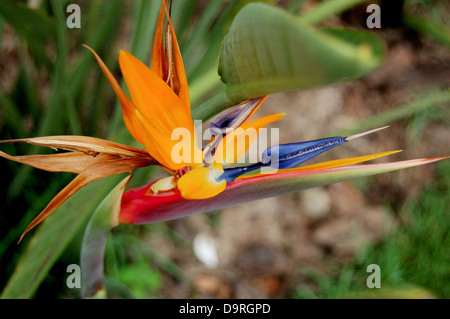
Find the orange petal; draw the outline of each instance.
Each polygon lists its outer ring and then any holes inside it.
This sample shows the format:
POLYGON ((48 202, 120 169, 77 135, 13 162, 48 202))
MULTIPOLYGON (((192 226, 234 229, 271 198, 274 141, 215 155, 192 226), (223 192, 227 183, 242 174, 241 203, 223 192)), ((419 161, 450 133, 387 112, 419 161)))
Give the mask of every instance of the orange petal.
POLYGON ((279 113, 266 116, 259 119, 243 125, 225 136, 218 146, 215 155, 215 162, 223 162, 230 165, 235 163, 245 155, 250 147, 254 142, 259 134, 261 129, 271 123, 278 121, 284 117, 285 113, 279 113))
POLYGON ((180 90, 178 93, 178 95, 190 114, 190 101, 188 85, 184 66, 181 54, 177 40, 171 21, 169 14, 167 12, 167 8, 165 8, 168 20, 168 24, 172 35, 175 61, 176 70, 178 79, 180 83, 180 90))
POLYGON ((165 11, 164 7, 166 6, 166 0, 163 0, 160 11, 155 33, 154 37, 153 46, 151 65, 151 69, 162 79, 164 79, 164 71, 165 67, 164 65, 165 61, 164 56, 164 25, 165 11))
POLYGON ((177 143, 173 141, 171 137, 174 130, 182 128, 189 132, 189 143, 194 148, 191 153, 195 153, 196 140, 195 127, 187 108, 184 107, 182 102, 167 84, 157 76, 154 72, 133 56, 125 51, 121 51, 119 57, 119 62, 134 104, 138 109, 140 122, 144 124, 146 131, 143 142, 148 152, 154 156, 159 162, 173 169, 182 168, 177 164, 171 160, 172 147, 177 143))
POLYGON ((173 48, 173 52, 175 60, 175 68, 176 76, 180 84, 180 89, 177 95, 178 95, 184 105, 189 113, 190 115, 190 102, 188 84, 182 59, 181 54, 177 40, 169 14, 167 10, 166 0, 163 0, 160 11, 156 29, 154 38, 152 55, 151 68, 162 80, 166 81, 165 77, 166 75, 165 69, 168 68, 166 59, 164 47, 164 36, 165 32, 164 23, 164 18, 167 17, 169 30, 170 30, 172 41, 171 45, 173 48))
POLYGON ((287 114, 284 113, 274 113, 276 114, 271 114, 258 119, 253 121, 249 123, 244 124, 241 126, 244 130, 248 128, 252 127, 256 129, 262 128, 270 124, 280 120, 287 114))
POLYGON ((194 132, 194 125, 188 109, 184 106, 182 102, 169 86, 150 69, 140 61, 129 53, 121 51, 119 57, 119 63, 133 102, 142 114, 154 122, 158 122, 162 129, 164 128, 171 133, 174 129, 182 127, 194 132))
POLYGON ((259 108, 268 96, 269 95, 266 95, 262 97, 258 104, 252 111, 245 121, 241 124, 241 126, 247 123, 254 114, 259 108))
MULTIPOLYGON (((117 82, 112 74, 97 54, 92 49, 86 46, 93 53, 102 70, 116 93, 122 106, 124 120, 127 127, 130 132, 135 139, 146 147, 148 153, 155 157, 156 160, 163 165, 175 170, 174 165, 167 165, 167 161, 165 159, 168 153, 157 144, 160 143, 167 146, 167 140, 170 139, 170 130, 158 121, 152 121, 133 104, 117 82), (153 132, 161 132, 164 134, 156 134, 153 132)), ((134 56, 133 59, 138 61, 134 56)), ((155 119, 151 115, 150 118, 155 119)))

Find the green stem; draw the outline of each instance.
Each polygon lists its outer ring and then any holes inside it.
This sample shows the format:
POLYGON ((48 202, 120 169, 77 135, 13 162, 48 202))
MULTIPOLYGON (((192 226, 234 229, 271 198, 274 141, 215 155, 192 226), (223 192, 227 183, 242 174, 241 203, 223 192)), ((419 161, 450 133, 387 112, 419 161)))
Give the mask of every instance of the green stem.
POLYGON ((317 24, 323 21, 328 18, 345 11, 359 4, 366 2, 368 0, 330 0, 322 2, 314 7, 313 9, 309 10, 302 14, 298 17, 298 21, 309 24, 317 24))
POLYGON ((420 112, 423 112, 433 107, 440 103, 449 102, 450 100, 450 90, 446 90, 438 93, 429 94, 416 100, 411 103, 398 107, 378 115, 373 116, 366 120, 361 122, 352 128, 335 132, 333 135, 340 136, 345 136, 349 134, 387 125, 404 118, 412 116, 420 112))
POLYGON ((443 25, 434 23, 426 19, 411 15, 405 14, 403 18, 404 24, 409 27, 418 31, 418 32, 428 36, 445 45, 450 46, 450 30, 443 25))

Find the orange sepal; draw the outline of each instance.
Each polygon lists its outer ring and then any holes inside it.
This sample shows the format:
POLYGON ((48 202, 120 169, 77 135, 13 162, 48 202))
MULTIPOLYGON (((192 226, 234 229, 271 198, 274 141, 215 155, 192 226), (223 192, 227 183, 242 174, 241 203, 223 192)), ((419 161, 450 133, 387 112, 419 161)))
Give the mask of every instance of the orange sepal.
POLYGON ((260 133, 260 129, 264 128, 267 125, 280 120, 285 116, 285 113, 277 113, 269 115, 248 123, 244 124, 225 136, 216 149, 216 152, 214 158, 216 162, 229 164, 230 165, 235 163, 245 155, 260 133))
POLYGON ((164 25, 165 11, 164 7, 166 6, 166 0, 163 0, 160 11, 154 36, 152 56, 151 63, 151 68, 162 80, 164 76, 164 71, 165 66, 164 65, 165 61, 164 56, 164 25))
POLYGON ((166 61, 164 46, 164 35, 165 31, 164 24, 165 17, 167 17, 169 30, 173 41, 172 45, 173 49, 176 76, 180 84, 180 89, 177 95, 178 95, 184 106, 190 114, 190 102, 188 84, 184 66, 182 59, 181 53, 169 14, 167 8, 166 0, 163 0, 160 11, 154 38, 152 55, 151 68, 163 81, 168 80, 163 77, 166 76, 164 70, 169 67, 166 64, 173 61, 166 61))
POLYGON ((260 173, 256 174, 244 175, 237 178, 236 180, 244 179, 249 178, 253 178, 256 176, 280 173, 292 173, 297 172, 323 170, 347 166, 360 163, 365 162, 386 156, 401 152, 400 150, 393 150, 395 151, 390 151, 368 155, 357 157, 348 158, 328 161, 310 165, 306 166, 299 167, 287 169, 273 170, 274 171, 268 170, 263 174, 260 173))

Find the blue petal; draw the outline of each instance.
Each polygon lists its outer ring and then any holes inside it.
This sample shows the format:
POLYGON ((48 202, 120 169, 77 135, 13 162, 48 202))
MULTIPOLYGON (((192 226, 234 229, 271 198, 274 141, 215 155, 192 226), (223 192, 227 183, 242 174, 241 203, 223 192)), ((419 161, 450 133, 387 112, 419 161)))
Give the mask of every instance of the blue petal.
POLYGON ((224 169, 224 173, 218 178, 218 182, 222 181, 224 178, 228 184, 230 182, 232 181, 238 177, 246 173, 260 168, 267 165, 260 162, 248 166, 229 168, 224 169))
POLYGON ((264 97, 260 97, 245 101, 222 112, 210 123, 210 127, 212 136, 216 136, 222 134, 227 134, 232 130, 238 127, 247 120, 252 113, 255 108, 260 104, 264 97))
POLYGON ((387 126, 346 137, 332 137, 297 143, 278 145, 270 147, 263 152, 261 162, 243 167, 231 168, 225 169, 223 174, 219 177, 218 181, 225 179, 227 183, 235 179, 241 175, 248 172, 265 166, 269 166, 276 169, 284 169, 291 168, 337 146, 349 141, 375 132, 387 128, 387 126))
POLYGON ((227 183, 248 172, 267 166, 278 169, 284 169, 293 167, 310 159, 326 151, 344 143, 347 142, 346 138, 340 137, 332 137, 316 140, 297 143, 284 144, 270 147, 263 152, 261 162, 247 166, 224 169, 224 173, 218 178, 218 181, 225 179, 227 183))
POLYGON ((310 159, 322 153, 346 142, 347 140, 342 137, 332 137, 316 140, 297 143, 286 144, 269 147, 262 155, 262 163, 272 167, 281 169, 293 167, 310 159))

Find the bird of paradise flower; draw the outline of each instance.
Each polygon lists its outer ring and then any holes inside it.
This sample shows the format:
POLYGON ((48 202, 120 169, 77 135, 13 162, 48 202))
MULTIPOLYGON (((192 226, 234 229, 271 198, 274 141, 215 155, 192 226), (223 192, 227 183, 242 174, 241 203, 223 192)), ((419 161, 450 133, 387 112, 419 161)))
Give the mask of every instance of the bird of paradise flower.
POLYGON ((21 163, 52 172, 69 172, 78 174, 75 179, 56 195, 43 211, 30 223, 20 238, 50 215, 65 201, 81 188, 91 182, 114 174, 129 173, 138 168, 153 165, 160 166, 172 175, 139 188, 127 190, 123 195, 118 223, 139 224, 163 221, 220 208, 358 177, 382 173, 439 161, 449 156, 379 164, 353 165, 399 152, 392 151, 358 157, 336 160, 300 167, 296 166, 332 148, 385 127, 346 137, 332 137, 311 141, 273 146, 264 151, 260 162, 240 167, 223 167, 235 163, 245 154, 251 143, 245 143, 245 134, 238 133, 250 128, 258 130, 282 118, 284 114, 274 114, 249 122, 267 96, 251 99, 233 107, 218 115, 211 123, 212 139, 203 149, 197 144, 197 137, 191 113, 188 84, 179 48, 165 0, 163 0, 154 39, 151 65, 150 69, 128 52, 120 51, 119 62, 131 99, 127 96, 100 57, 89 47, 120 101, 126 126, 136 141, 144 145, 145 150, 92 137, 80 136, 52 136, 0 141, 4 143, 24 142, 40 146, 66 150, 70 152, 46 155, 12 156, 0 151, 0 156, 21 163), (188 131, 188 139, 173 139, 173 132, 180 128, 188 131), (175 161, 173 155, 174 149, 181 149, 187 154, 182 161, 175 161), (270 174, 253 171, 272 166, 277 169, 270 174), (244 143, 245 147, 235 153, 236 143, 244 143))

